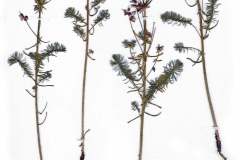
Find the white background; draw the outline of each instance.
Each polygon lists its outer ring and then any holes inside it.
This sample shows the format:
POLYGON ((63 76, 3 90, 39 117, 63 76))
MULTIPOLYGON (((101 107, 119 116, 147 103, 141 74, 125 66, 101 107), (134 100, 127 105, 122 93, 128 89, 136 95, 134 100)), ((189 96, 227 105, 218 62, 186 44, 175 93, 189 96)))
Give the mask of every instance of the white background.
MULTIPOLYGON (((183 0, 153 0, 151 8, 147 10, 149 17, 148 27, 151 31, 152 20, 156 22, 157 29, 151 53, 155 53, 157 44, 164 45, 164 54, 161 58, 162 62, 156 66, 156 71, 151 77, 156 77, 163 71, 163 67, 172 59, 180 59, 184 64, 184 70, 177 83, 170 85, 165 93, 158 93, 154 101, 163 107, 160 117, 145 117, 143 160, 219 160, 216 149, 213 126, 205 91, 201 64, 192 67, 192 63, 185 58, 197 58, 196 53, 192 52, 180 54, 173 49, 173 45, 177 42, 182 42, 187 46, 200 47, 200 42, 194 29, 190 26, 174 26, 162 23, 159 16, 166 11, 174 11, 193 19, 194 24, 198 25, 197 9, 188 7, 183 0)), ((96 61, 89 60, 87 72, 85 127, 92 130, 86 135, 86 160, 137 160, 139 140, 139 119, 127 125, 127 122, 138 115, 131 110, 131 100, 141 101, 136 93, 127 94, 128 88, 122 81, 124 77, 120 77, 110 68, 109 61, 113 53, 120 53, 128 57, 128 50, 123 48, 121 42, 125 39, 133 39, 128 19, 121 9, 126 9, 129 4, 129 0, 107 0, 100 9, 108 9, 111 14, 111 18, 103 23, 104 27, 97 26, 94 35, 90 37, 90 48, 95 51, 94 57, 96 61)), ((40 126, 43 156, 45 160, 78 160, 80 155, 79 143, 81 122, 81 91, 85 44, 72 30, 71 20, 63 18, 65 9, 73 6, 85 16, 85 0, 75 1, 54 0, 47 5, 43 15, 41 34, 44 41, 58 42, 67 46, 67 53, 59 53, 57 58, 51 58, 49 63, 45 62, 45 69, 53 69, 53 75, 51 81, 47 84, 55 84, 53 88, 40 88, 40 95, 39 104, 40 110, 44 108, 46 102, 48 102, 48 117, 44 125, 40 126)), ((22 50, 35 44, 36 39, 27 26, 25 22, 19 20, 19 11, 29 16, 29 23, 36 32, 37 26, 37 16, 33 10, 34 1, 14 0, 1 1, 1 55, 1 112, 1 140, 0 145, 1 149, 0 160, 39 160, 37 145, 34 99, 24 89, 32 90, 33 82, 28 78, 23 76, 23 72, 18 65, 8 66, 7 59, 13 52, 22 50)), ((222 151, 229 160, 239 160, 240 136, 240 112, 239 57, 239 11, 240 1, 220 1, 219 14, 216 18, 220 20, 219 25, 213 30, 206 41, 206 59, 209 84, 223 147, 222 151)), ((146 111, 157 114, 158 110, 154 107, 149 107, 146 111)), ((40 49, 45 49, 45 43, 40 49)), ((133 26, 138 26, 138 22, 133 26)))

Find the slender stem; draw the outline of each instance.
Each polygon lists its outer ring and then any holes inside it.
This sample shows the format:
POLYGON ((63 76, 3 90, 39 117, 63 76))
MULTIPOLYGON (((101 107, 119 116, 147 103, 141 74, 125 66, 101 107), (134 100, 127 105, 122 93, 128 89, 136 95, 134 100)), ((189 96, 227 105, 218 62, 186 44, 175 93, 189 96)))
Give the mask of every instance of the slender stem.
MULTIPOLYGON (((85 114, 84 116, 85 107, 84 109, 85 105, 85 94, 86 78, 87 66, 88 56, 89 40, 89 15, 90 17, 89 12, 89 0, 87 0, 87 18, 86 33, 87 31, 86 38, 86 47, 85 54, 84 71, 83 75, 82 92, 82 117, 81 130, 82 128, 81 133, 81 137, 84 141, 85 136, 84 127, 84 118, 85 114)), ((81 148, 81 152, 83 157, 84 157, 85 144, 83 141, 81 148)))
MULTIPOLYGON (((146 44, 144 44, 143 62, 143 87, 142 104, 142 111, 141 115, 140 130, 140 136, 139 153, 139 160, 142 160, 142 156, 143 144, 143 135, 144 121, 144 117, 146 102, 146 67, 147 57, 146 48, 146 44)), ((146 20, 143 21, 144 25, 144 35, 146 38, 146 34, 147 28, 146 30, 147 24, 146 20)), ((146 15, 146 10, 144 10, 144 18, 146 15)))
MULTIPOLYGON (((208 100, 211 113, 212 119, 214 126, 214 127, 218 127, 214 111, 211 99, 208 83, 207 77, 206 66, 204 46, 204 42, 203 27, 202 21, 203 19, 201 11, 200 0, 197 0, 198 9, 198 13, 200 22, 200 27, 201 41, 201 45, 202 53, 201 51, 202 57, 202 62, 204 78, 205 86, 208 100)), ((222 157, 222 158, 226 159, 221 153, 221 142, 219 132, 216 128, 215 132, 215 136, 217 143, 217 148, 219 153, 222 157)))
POLYGON ((38 63, 39 46, 40 40, 40 35, 41 19, 40 21, 41 16, 41 12, 39 10, 39 17, 38 24, 37 35, 36 52, 35 71, 35 106, 36 122, 37 133, 38 143, 38 148, 39 152, 40 160, 43 160, 42 153, 41 144, 40 133, 39 126, 38 109, 38 74, 39 70, 38 65, 39 61, 38 63))

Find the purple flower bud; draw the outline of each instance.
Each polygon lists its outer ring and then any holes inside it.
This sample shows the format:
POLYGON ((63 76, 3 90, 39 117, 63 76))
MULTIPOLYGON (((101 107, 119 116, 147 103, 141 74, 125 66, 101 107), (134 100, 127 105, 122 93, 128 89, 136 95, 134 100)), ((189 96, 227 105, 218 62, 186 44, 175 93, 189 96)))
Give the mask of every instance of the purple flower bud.
POLYGON ((134 16, 136 13, 136 11, 132 11, 131 14, 134 16))
POLYGON ((38 9, 38 5, 34 5, 34 11, 37 11, 38 9))
POLYGON ((131 0, 130 2, 135 4, 136 2, 137 4, 137 0, 131 0))
POLYGON ((27 21, 29 19, 28 16, 25 16, 24 19, 24 21, 27 21))
POLYGON ((155 67, 152 67, 152 69, 155 73, 155 67))
POLYGON ((21 12, 19 16, 21 21, 24 20, 24 16, 21 12))
POLYGON ((136 20, 137 19, 133 16, 131 16, 130 19, 130 21, 135 22, 136 20))

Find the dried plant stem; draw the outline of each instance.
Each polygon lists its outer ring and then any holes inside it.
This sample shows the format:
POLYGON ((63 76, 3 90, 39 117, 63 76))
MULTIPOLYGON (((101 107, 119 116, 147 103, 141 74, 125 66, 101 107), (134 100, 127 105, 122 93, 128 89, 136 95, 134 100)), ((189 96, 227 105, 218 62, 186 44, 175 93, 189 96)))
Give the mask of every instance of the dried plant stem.
POLYGON ((39 152, 40 160, 43 160, 42 153, 41 142, 40 135, 39 122, 38 113, 39 115, 38 110, 38 78, 37 76, 39 71, 38 68, 38 61, 39 47, 40 39, 40 35, 41 19, 40 21, 41 16, 41 12, 39 12, 39 17, 38 24, 37 35, 36 52, 35 70, 35 106, 36 122, 37 133, 38 143, 38 148, 39 152))
MULTIPOLYGON (((84 116, 85 107, 84 109, 85 105, 85 94, 86 78, 87 67, 88 57, 89 40, 89 15, 90 17, 89 12, 89 0, 87 0, 87 4, 86 8, 87 14, 86 35, 86 50, 85 54, 84 71, 83 75, 82 92, 82 117, 81 130, 82 128, 81 133, 81 137, 84 141, 85 138, 84 125, 84 120, 85 114, 84 116)), ((84 157, 85 153, 84 154, 85 144, 83 141, 81 148, 81 155, 82 153, 81 157, 84 157)))
MULTIPOLYGON (((146 48, 146 44, 144 44, 143 62, 143 86, 142 103, 142 111, 141 115, 140 130, 140 136, 139 153, 139 160, 142 160, 143 141, 144 121, 144 116, 146 104, 146 67, 147 57, 146 48)), ((143 26, 144 31, 144 35, 146 38, 146 34, 147 28, 146 30, 147 24, 146 20, 142 21, 144 22, 143 26)), ((146 10, 144 10, 144 17, 146 17, 146 10)))
MULTIPOLYGON (((203 29, 203 25, 202 23, 203 19, 201 11, 200 1, 198 0, 197 1, 198 8, 198 12, 200 23, 200 27, 201 43, 201 47, 202 53, 201 51, 202 57, 202 62, 204 78, 205 86, 208 100, 210 109, 213 122, 214 126, 214 127, 218 127, 215 115, 214 110, 211 99, 208 83, 207 76, 206 66, 204 46, 204 40, 203 29)), ((219 132, 217 128, 215 131, 215 135, 217 143, 217 148, 220 155, 225 159, 225 158, 221 153, 221 142, 219 132)))

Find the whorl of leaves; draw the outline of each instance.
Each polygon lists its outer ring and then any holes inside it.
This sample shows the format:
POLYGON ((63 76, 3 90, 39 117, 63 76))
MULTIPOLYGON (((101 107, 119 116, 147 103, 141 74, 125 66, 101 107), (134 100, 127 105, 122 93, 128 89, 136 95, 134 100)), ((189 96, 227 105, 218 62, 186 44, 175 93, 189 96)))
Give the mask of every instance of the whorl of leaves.
POLYGON ((183 70, 183 64, 180 60, 176 60, 174 61, 170 61, 164 68, 164 72, 157 78, 154 79, 156 80, 151 80, 150 83, 149 89, 147 91, 146 97, 148 101, 151 101, 154 97, 154 95, 157 91, 164 92, 168 86, 169 83, 172 84, 176 81, 177 81, 178 76, 180 76, 180 75, 183 70))
POLYGON ((95 1, 91 2, 91 6, 94 7, 98 6, 101 2, 102 4, 107 0, 93 0, 95 1))
POLYGON ((29 65, 26 61, 27 60, 23 59, 23 54, 18 52, 14 52, 8 59, 8 63, 10 66, 16 63, 19 63, 20 66, 24 72, 24 74, 25 74, 30 77, 34 75, 33 74, 32 70, 29 65))
POLYGON ((83 30, 79 25, 77 25, 73 27, 73 31, 79 36, 84 39, 85 39, 86 35, 85 30, 84 32, 84 28, 83 30))
POLYGON ((182 16, 181 15, 176 13, 172 11, 169 11, 165 12, 165 13, 161 15, 161 20, 162 18, 163 23, 168 22, 166 23, 171 24, 175 25, 175 24, 179 26, 182 24, 185 28, 187 24, 191 24, 189 25, 193 24, 191 22, 192 20, 188 18, 186 18, 182 16))
POLYGON ((52 79, 52 73, 51 75, 50 71, 47 71, 43 73, 38 76, 39 78, 39 82, 43 83, 45 81, 49 81, 50 79, 51 77, 52 79))
POLYGON ((44 9, 46 10, 47 9, 43 6, 50 2, 50 0, 49 1, 45 0, 35 0, 36 5, 38 9, 37 8, 36 13, 41 12, 42 12, 43 8, 44 9))
POLYGON ((213 16, 218 14, 218 10, 217 12, 216 10, 220 4, 216 3, 219 1, 217 0, 207 0, 210 2, 206 3, 206 18, 205 23, 208 24, 204 27, 208 29, 209 29, 209 28, 211 24, 212 23, 213 23, 217 21, 215 17, 213 16))
POLYGON ((174 49, 180 53, 183 52, 184 54, 186 50, 187 53, 190 49, 190 51, 194 51, 195 52, 196 51, 200 53, 201 53, 201 51, 195 48, 191 47, 185 47, 183 43, 181 42, 177 43, 175 43, 174 49))
POLYGON ((132 41, 124 40, 122 43, 125 48, 127 48, 134 49, 134 48, 136 44, 136 40, 130 40, 132 41))
POLYGON ((136 111, 140 112, 140 110, 138 102, 134 101, 132 101, 131 103, 132 107, 131 105, 133 111, 134 111, 138 110, 136 111))
POLYGON ((66 10, 64 14, 65 17, 63 18, 74 18, 75 20, 75 22, 79 22, 84 23, 85 20, 79 12, 80 11, 76 11, 74 7, 70 7, 67 9, 66 10))
POLYGON ((66 52, 66 47, 64 45, 57 43, 59 42, 55 42, 51 44, 48 44, 45 50, 42 51, 45 52, 41 55, 45 55, 46 53, 46 56, 56 56, 52 53, 65 52, 66 52))
POLYGON ((140 31, 138 34, 138 37, 143 41, 142 45, 149 44, 151 44, 151 41, 148 39, 150 38, 147 34, 145 37, 144 32, 140 31))
POLYGON ((113 54, 112 59, 111 61, 110 59, 110 64, 113 68, 114 71, 118 72, 119 77, 120 76, 124 76, 131 81, 133 81, 137 78, 136 77, 132 72, 132 70, 131 70, 127 61, 128 60, 125 60, 123 56, 119 54, 113 54))
POLYGON ((98 25, 102 26, 102 21, 105 20, 105 21, 109 19, 110 18, 110 14, 109 14, 108 10, 101 10, 99 13, 99 14, 95 20, 94 21, 95 26, 96 24, 100 24, 98 25))
MULTIPOLYGON (((64 52, 66 52, 66 47, 64 45, 57 43, 59 42, 53 42, 55 43, 49 44, 47 45, 46 49, 42 51, 44 53, 38 54, 38 66, 35 67, 39 68, 43 68, 41 67, 45 64, 43 64, 43 60, 45 60, 47 58, 49 61, 49 57, 52 56, 57 56, 53 53, 64 52)), ((34 60, 36 60, 36 55, 35 53, 32 53, 32 57, 35 57, 34 60)), ((31 53, 30 51, 29 55, 30 57, 30 53, 31 53)))

